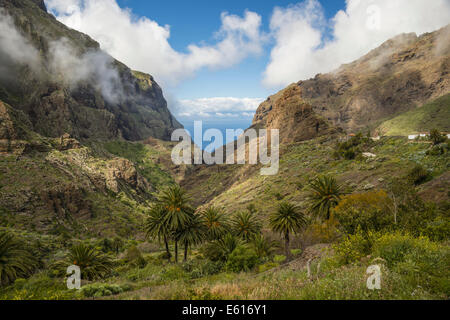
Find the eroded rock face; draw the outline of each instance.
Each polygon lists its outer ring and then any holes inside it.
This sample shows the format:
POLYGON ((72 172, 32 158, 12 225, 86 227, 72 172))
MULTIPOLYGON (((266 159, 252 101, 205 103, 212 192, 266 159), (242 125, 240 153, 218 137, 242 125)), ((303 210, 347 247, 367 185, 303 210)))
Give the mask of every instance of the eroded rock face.
POLYGON ((8 77, 0 77, 0 98, 16 109, 21 110, 28 116, 32 124, 32 130, 46 137, 58 138, 67 132, 76 139, 82 141, 86 139, 114 139, 121 138, 132 141, 143 140, 151 136, 168 141, 173 130, 182 127, 169 111, 161 89, 150 75, 133 71, 126 66, 100 50, 99 44, 86 35, 68 28, 46 13, 45 4, 40 0, 0 0, 0 7, 11 16, 18 31, 39 53, 39 61, 33 61, 32 67, 20 64, 10 59, 2 62, 2 70, 7 70, 8 77), (86 64, 73 70, 59 72, 54 70, 54 46, 61 47, 63 42, 67 47, 70 55, 86 64), (84 67, 87 74, 95 68, 95 77, 90 74, 80 77, 72 74, 84 67), (97 60, 82 60, 87 56, 95 56, 97 60), (105 66, 96 70, 94 65, 99 63, 105 66))
POLYGON ((23 154, 29 145, 27 141, 23 140, 25 136, 24 132, 17 125, 14 113, 14 110, 9 106, 1 101, 0 102, 0 154, 10 153, 19 154, 23 154))
POLYGON ((108 168, 105 173, 106 183, 106 187, 110 190, 116 193, 120 192, 120 183, 122 182, 136 189, 148 191, 151 189, 149 184, 146 179, 139 175, 133 163, 128 160, 119 158, 113 160, 108 164, 108 168))
POLYGON ((67 133, 60 137, 59 146, 59 150, 63 151, 73 149, 77 149, 81 147, 81 145, 78 140, 74 139, 67 133))
POLYGON ((310 105, 317 118, 332 126, 340 127, 350 133, 367 128, 379 120, 416 108, 449 92, 450 88, 450 25, 440 30, 418 37, 414 34, 406 34, 393 38, 355 62, 342 66, 334 72, 316 76, 315 78, 293 84, 274 95, 260 105, 253 120, 253 126, 266 127, 277 126, 293 137, 290 141, 300 140, 313 134, 314 121, 308 119, 305 124, 300 121, 292 122, 292 117, 299 119, 299 115, 305 116, 306 105, 310 105), (297 125, 306 126, 303 130, 294 127, 297 125))
POLYGON ((301 87, 294 85, 284 90, 276 99, 270 98, 260 107, 260 111, 255 118, 254 125, 258 123, 262 124, 267 129, 280 129, 280 143, 296 142, 308 140, 318 136, 329 135, 338 131, 335 128, 319 117, 310 105, 301 99, 301 87))

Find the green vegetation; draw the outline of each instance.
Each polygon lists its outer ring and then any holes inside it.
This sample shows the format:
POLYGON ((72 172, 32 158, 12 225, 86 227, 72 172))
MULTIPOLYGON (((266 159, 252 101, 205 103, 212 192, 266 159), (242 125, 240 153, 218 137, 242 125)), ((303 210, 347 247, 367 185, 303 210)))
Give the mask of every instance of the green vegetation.
POLYGON ((314 213, 317 216, 327 219, 329 219, 331 210, 337 205, 340 199, 343 194, 342 187, 339 185, 334 177, 326 176, 322 176, 313 180, 310 184, 310 203, 310 211, 314 213))
POLYGON ((52 268, 56 270, 59 275, 64 275, 68 266, 73 265, 79 266, 81 270, 81 275, 83 279, 94 280, 103 278, 110 274, 113 266, 113 262, 111 258, 91 246, 81 243, 73 246, 69 251, 65 258, 53 264, 52 268))
POLYGON ((173 177, 169 174, 167 169, 157 162, 161 157, 166 156, 167 151, 163 148, 157 148, 142 144, 143 143, 132 143, 124 141, 110 141, 104 143, 103 146, 105 150, 112 154, 129 160, 135 164, 139 172, 143 176, 153 185, 158 188, 161 188, 175 183, 173 177))
POLYGON ((450 94, 447 94, 431 102, 413 110, 402 114, 392 119, 385 122, 379 127, 379 131, 388 136, 406 136, 423 132, 430 132, 434 128, 447 132, 450 132, 450 125, 448 119, 450 119, 450 94))
MULTIPOLYGON (((93 221, 111 222, 118 232, 97 235, 86 233, 83 241, 61 227, 48 235, 8 227, 36 257, 36 264, 32 271, 4 284, 0 290, 0 299, 448 299, 448 240, 450 236, 450 221, 446 202, 447 190, 438 183, 448 169, 448 154, 433 155, 427 152, 433 148, 428 142, 410 143, 402 138, 385 138, 372 144, 368 151, 376 154, 376 158, 335 159, 332 154, 335 143, 314 141, 293 145, 283 152, 279 176, 262 177, 257 173, 246 173, 244 180, 233 183, 205 206, 197 209, 194 205, 192 190, 188 193, 173 183, 158 187, 159 192, 144 202, 127 195, 97 195, 93 200, 93 221), (65 268, 76 261, 78 265, 89 265, 82 276, 84 282, 81 291, 68 291, 65 286, 65 268), (371 292, 365 286, 367 266, 377 263, 382 266, 382 290, 371 292), (418 164, 428 172, 427 179, 416 185, 410 174, 418 164), (313 278, 308 278, 304 263, 317 243, 321 249, 315 249, 311 266, 313 278), (444 201, 431 203, 421 200, 422 194, 443 197, 444 201), (139 208, 135 214, 122 213, 120 208, 139 208), (184 259, 175 259, 180 246, 184 251, 184 259), (100 198, 105 208, 112 208, 111 212, 98 206, 100 198), (134 230, 135 234, 125 231, 125 224, 134 230), (286 247, 286 229, 290 239, 286 247)), ((2 214, 2 218, 12 226, 20 222, 17 217, 2 214)), ((224 175, 223 171, 214 170, 211 179, 215 180, 224 175)), ((96 153, 101 154, 102 147, 97 143, 96 153)), ((226 176, 232 168, 223 168, 226 176)), ((12 160, 3 164, 18 165, 12 160)), ((65 159, 65 153, 56 155, 65 159)), ((72 157, 80 153, 71 151, 72 157)))
POLYGON ((277 211, 271 215, 270 220, 270 225, 273 231, 279 233, 284 237, 285 245, 285 252, 286 256, 289 260, 291 259, 290 242, 290 234, 299 232, 307 225, 307 220, 303 213, 300 212, 298 207, 290 203, 284 202, 279 205, 279 207, 277 211))
POLYGON ((37 264, 31 253, 27 251, 19 239, 15 238, 13 235, 3 231, 0 231, 0 283, 2 286, 14 282, 17 278, 30 276, 34 270, 37 264))

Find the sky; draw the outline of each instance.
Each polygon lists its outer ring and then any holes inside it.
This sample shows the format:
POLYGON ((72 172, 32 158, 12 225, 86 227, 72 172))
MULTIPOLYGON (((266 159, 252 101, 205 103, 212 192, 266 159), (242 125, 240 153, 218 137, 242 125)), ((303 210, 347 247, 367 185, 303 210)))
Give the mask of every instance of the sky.
POLYGON ((342 64, 351 62, 400 33, 413 32, 420 34, 433 31, 450 23, 450 0, 306 0, 298 2, 294 0, 223 0, 167 0, 163 1, 121 0, 45 0, 47 7, 60 21, 73 28, 89 35, 100 43, 102 49, 131 68, 151 74, 163 89, 170 110, 187 129, 192 128, 194 120, 203 120, 205 128, 214 127, 222 130, 226 127, 245 129, 250 125, 255 111, 259 104, 272 94, 292 83, 313 77, 318 73, 331 72, 342 64))

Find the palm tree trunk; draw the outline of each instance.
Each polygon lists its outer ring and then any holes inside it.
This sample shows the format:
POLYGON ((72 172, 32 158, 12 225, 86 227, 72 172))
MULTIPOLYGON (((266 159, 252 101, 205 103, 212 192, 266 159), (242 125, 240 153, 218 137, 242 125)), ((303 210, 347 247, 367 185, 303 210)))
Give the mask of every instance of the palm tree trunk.
POLYGON ((291 255, 289 247, 290 240, 289 236, 289 232, 288 230, 285 234, 285 252, 287 260, 288 261, 292 260, 291 259, 291 255))
POLYGON ((188 244, 189 243, 185 242, 184 247, 184 262, 188 261, 187 260, 188 250, 188 244))
POLYGON ((175 263, 178 263, 178 242, 179 241, 175 240, 175 263))
POLYGON ((168 241, 166 236, 164 236, 165 247, 166 249, 168 261, 170 262, 171 256, 171 254, 169 248, 168 241))

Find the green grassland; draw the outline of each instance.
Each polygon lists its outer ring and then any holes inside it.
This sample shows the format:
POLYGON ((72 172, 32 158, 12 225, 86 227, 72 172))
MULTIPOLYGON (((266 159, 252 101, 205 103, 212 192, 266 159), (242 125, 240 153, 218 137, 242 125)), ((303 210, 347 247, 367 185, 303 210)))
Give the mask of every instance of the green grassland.
MULTIPOLYGON (((424 235, 424 228, 414 226, 408 229, 391 228, 370 234, 368 242, 358 234, 337 233, 337 237, 311 236, 311 232, 294 237, 291 248, 296 255, 292 263, 286 266, 282 248, 278 247, 271 258, 258 258, 251 268, 238 272, 231 270, 227 263, 210 261, 203 244, 190 247, 188 262, 167 262, 162 243, 143 238, 142 226, 147 214, 147 206, 153 201, 141 202, 123 192, 117 194, 89 192, 86 197, 91 203, 91 217, 62 218, 63 223, 54 226, 50 232, 39 232, 39 223, 25 215, 11 214, 3 204, 2 229, 13 233, 32 248, 39 260, 39 266, 29 279, 18 279, 13 283, 0 289, 0 299, 289 299, 448 299, 450 292, 449 273, 450 257, 448 243, 448 170, 450 166, 450 154, 433 155, 428 152, 432 147, 427 141, 411 142, 405 138, 387 137, 380 140, 365 143, 360 151, 374 153, 376 158, 365 158, 360 154, 354 160, 337 159, 333 154, 337 141, 320 139, 284 146, 281 151, 280 173, 274 176, 259 176, 259 167, 238 166, 202 167, 196 172, 197 180, 190 181, 189 193, 194 200, 209 199, 209 203, 222 208, 230 216, 253 205, 263 226, 263 235, 281 243, 281 238, 272 232, 267 222, 270 214, 276 210, 279 203, 286 201, 297 204, 307 213, 308 183, 320 174, 332 175, 344 186, 347 193, 362 194, 380 189, 387 189, 390 181, 397 180, 407 183, 406 176, 417 164, 428 170, 428 181, 416 187, 417 193, 445 200, 427 205, 429 216, 417 216, 417 224, 429 226, 435 231, 424 235), (88 281, 84 280, 82 290, 69 291, 65 285, 65 279, 55 272, 52 266, 54 262, 62 259, 70 248, 81 241, 114 258, 114 266, 107 278, 88 281), (382 290, 371 291, 366 288, 366 268, 375 263, 380 264, 382 269, 382 290), (308 277, 305 267, 303 251, 320 242, 322 254, 311 263, 313 277, 308 277), (119 251, 112 250, 107 244, 118 237, 124 241, 119 251), (136 248, 143 259, 135 260, 126 257, 136 248)), ((81 170, 73 159, 82 157, 86 165, 99 171, 114 156, 124 157, 133 162, 142 174, 155 183, 155 193, 176 178, 158 158, 169 155, 164 145, 118 142, 91 142, 89 148, 64 151, 52 151, 48 154, 71 166, 70 171, 81 170)), ((2 192, 21 194, 24 188, 41 188, 38 181, 44 181, 50 185, 76 182, 59 169, 45 162, 40 154, 18 160, 13 157, 2 157, 2 192)), ((38 210, 36 216, 51 218, 38 210)), ((174 251, 174 245, 170 242, 170 251, 174 251)), ((193 179, 190 173, 185 179, 193 179)), ((312 221, 316 227, 322 225, 312 221)))
POLYGON ((450 123, 448 119, 450 119, 450 94, 448 94, 411 111, 402 114, 381 124, 378 130, 388 136, 405 136, 415 134, 422 132, 429 132, 433 129, 437 128, 439 130, 446 132, 450 132, 450 123))

